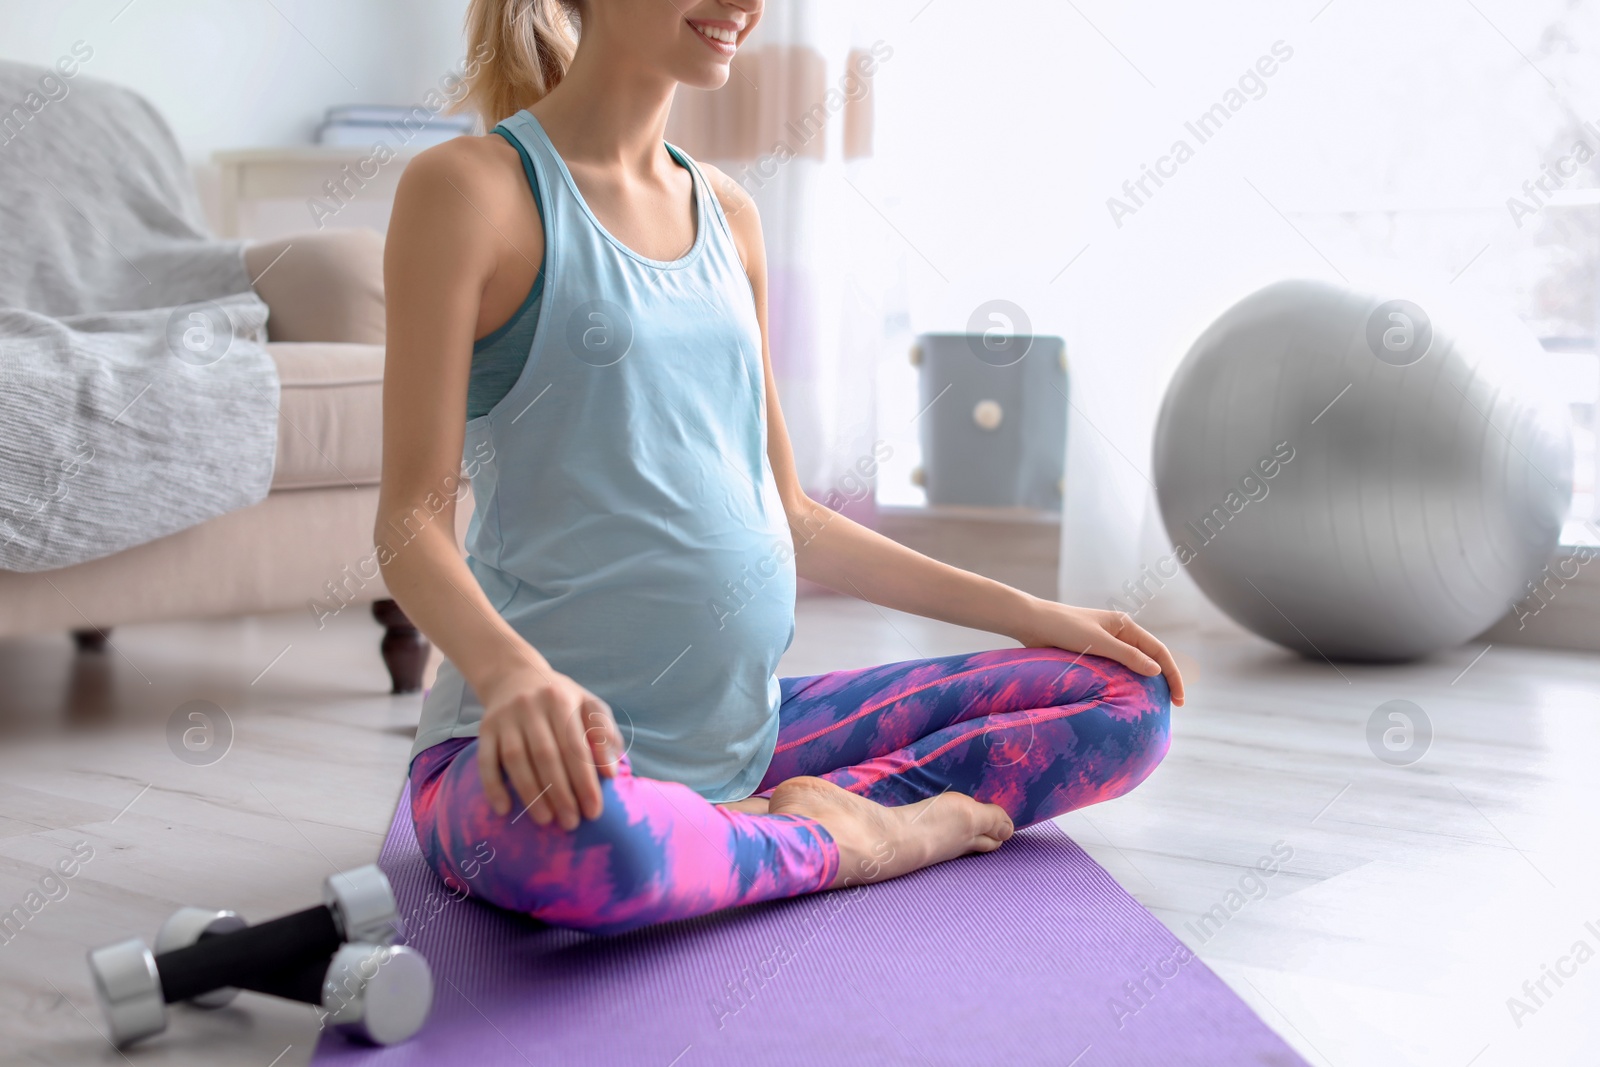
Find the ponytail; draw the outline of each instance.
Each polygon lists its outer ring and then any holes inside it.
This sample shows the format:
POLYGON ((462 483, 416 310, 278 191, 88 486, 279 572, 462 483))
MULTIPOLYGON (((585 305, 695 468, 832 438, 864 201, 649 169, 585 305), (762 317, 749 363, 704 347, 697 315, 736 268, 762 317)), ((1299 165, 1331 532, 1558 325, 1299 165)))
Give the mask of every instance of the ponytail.
POLYGON ((562 79, 576 50, 581 0, 470 0, 465 22, 469 57, 476 59, 475 69, 469 68, 466 95, 461 107, 478 112, 486 129, 524 108, 529 107, 551 91, 562 79))

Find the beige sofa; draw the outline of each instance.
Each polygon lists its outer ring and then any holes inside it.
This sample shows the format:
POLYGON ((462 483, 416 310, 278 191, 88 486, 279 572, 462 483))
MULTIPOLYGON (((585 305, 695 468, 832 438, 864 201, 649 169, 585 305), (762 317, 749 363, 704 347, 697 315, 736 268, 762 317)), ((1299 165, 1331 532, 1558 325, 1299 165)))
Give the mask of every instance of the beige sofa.
POLYGON ((175 534, 87 563, 40 573, 0 572, 0 637, 71 629, 82 651, 102 649, 111 626, 137 622, 310 609, 311 602, 370 604, 385 633, 380 644, 396 693, 418 689, 430 649, 387 594, 381 575, 362 564, 371 558, 380 468, 384 318, 381 237, 370 231, 346 230, 300 236, 250 247, 245 255, 256 289, 270 307, 269 346, 282 382, 275 473, 267 499, 175 534))

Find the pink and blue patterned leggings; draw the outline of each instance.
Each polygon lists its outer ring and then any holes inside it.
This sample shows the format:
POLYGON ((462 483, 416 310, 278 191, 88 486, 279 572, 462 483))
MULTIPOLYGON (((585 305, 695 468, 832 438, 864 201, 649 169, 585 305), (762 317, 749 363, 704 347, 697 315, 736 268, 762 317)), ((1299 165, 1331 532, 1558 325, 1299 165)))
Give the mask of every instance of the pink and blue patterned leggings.
MULTIPOLYGON (((815 775, 886 806, 904 805, 953 790, 1002 807, 1018 828, 1126 793, 1149 775, 1168 750, 1170 697, 1163 677, 1144 677, 1110 660, 1049 649, 1006 649, 782 680, 779 741, 761 790, 796 776, 815 775)), ((610 934, 734 906, 815 892, 833 884, 840 854, 827 830, 806 816, 747 814, 710 803, 683 785, 634 776, 624 758, 612 779, 602 778, 604 813, 569 832, 519 814, 495 815, 481 790, 475 738, 439 743, 416 756, 411 768, 413 818, 423 854, 453 888, 555 925, 610 934)))

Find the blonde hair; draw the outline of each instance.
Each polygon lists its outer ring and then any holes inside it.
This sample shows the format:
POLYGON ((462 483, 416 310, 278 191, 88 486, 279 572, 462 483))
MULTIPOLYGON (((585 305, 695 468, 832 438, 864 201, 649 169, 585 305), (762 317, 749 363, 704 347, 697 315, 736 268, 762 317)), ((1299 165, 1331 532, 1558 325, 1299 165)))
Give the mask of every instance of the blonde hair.
POLYGON ((465 79, 467 91, 459 107, 478 112, 486 129, 546 96, 562 79, 576 50, 583 0, 470 0, 465 21, 469 57, 477 61, 465 79))

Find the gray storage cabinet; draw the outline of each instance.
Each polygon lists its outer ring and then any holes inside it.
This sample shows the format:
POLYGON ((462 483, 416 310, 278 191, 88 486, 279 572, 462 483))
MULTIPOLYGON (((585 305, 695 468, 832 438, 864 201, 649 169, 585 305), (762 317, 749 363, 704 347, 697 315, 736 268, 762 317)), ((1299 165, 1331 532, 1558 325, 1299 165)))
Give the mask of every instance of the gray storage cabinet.
POLYGON ((1017 508, 1060 512, 1062 505, 1069 385, 1064 342, 1060 337, 1031 335, 1010 336, 998 345, 980 335, 934 333, 918 335, 910 357, 920 370, 919 433, 923 459, 919 475, 930 506, 1017 508))

